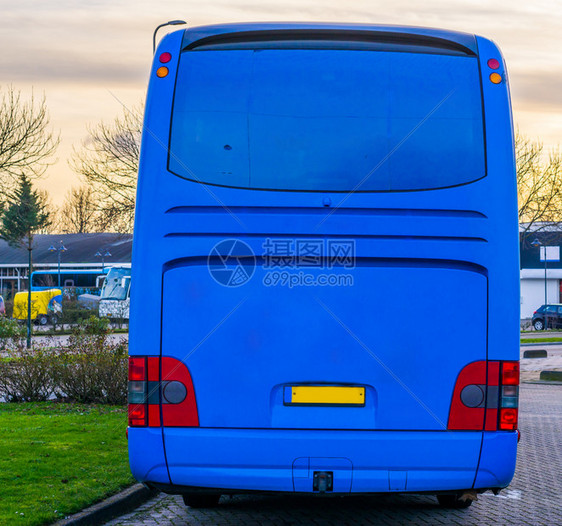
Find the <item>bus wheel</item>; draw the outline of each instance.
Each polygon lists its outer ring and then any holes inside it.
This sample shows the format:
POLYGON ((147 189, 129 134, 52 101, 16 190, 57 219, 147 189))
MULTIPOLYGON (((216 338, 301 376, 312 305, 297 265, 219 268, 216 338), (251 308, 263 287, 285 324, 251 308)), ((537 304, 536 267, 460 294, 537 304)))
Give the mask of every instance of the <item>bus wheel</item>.
POLYGON ((472 503, 472 499, 460 500, 460 495, 450 495, 444 494, 446 495, 437 495, 437 499, 441 507, 453 509, 464 509, 469 507, 472 503))
POLYGON ((539 331, 544 329, 544 325, 542 320, 538 319, 534 322, 534 326, 535 330, 539 331))
POLYGON ((221 496, 220 494, 209 494, 190 493, 181 495, 186 506, 193 508, 208 508, 217 506, 221 496))
POLYGON ((38 319, 38 321, 39 325, 44 326, 48 323, 48 319, 47 316, 43 315, 41 315, 38 319))
POLYGON ((50 321, 52 325, 57 325, 58 323, 58 319, 57 315, 53 315, 50 317, 50 321))

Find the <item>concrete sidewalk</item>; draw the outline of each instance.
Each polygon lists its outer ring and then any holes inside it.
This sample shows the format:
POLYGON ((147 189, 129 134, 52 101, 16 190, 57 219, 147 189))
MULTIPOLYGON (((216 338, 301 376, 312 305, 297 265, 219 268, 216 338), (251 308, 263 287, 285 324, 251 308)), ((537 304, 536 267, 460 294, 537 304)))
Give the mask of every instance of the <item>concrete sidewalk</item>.
POLYGON ((520 358, 521 368, 521 381, 538 381, 541 370, 562 370, 562 344, 545 346, 546 345, 538 343, 531 346, 526 346, 521 348, 520 358), (543 349, 547 351, 547 358, 523 358, 524 351, 534 349, 543 349))

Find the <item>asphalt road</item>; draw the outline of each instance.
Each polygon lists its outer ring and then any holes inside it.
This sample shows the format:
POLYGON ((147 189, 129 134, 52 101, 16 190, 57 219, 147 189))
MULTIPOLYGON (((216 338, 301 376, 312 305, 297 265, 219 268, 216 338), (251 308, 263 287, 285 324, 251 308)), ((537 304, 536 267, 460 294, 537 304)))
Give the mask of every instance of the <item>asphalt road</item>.
POLYGON ((493 524, 540 525, 562 525, 562 385, 521 384, 520 425, 522 437, 519 447, 516 474, 512 484, 497 497, 489 492, 480 496, 467 510, 443 510, 432 496, 397 495, 366 497, 350 497, 331 499, 314 497, 250 496, 223 497, 216 509, 196 510, 185 507, 180 497, 161 494, 132 513, 107 523, 113 525, 214 525, 325 524, 430 525, 442 524, 473 525, 493 524))

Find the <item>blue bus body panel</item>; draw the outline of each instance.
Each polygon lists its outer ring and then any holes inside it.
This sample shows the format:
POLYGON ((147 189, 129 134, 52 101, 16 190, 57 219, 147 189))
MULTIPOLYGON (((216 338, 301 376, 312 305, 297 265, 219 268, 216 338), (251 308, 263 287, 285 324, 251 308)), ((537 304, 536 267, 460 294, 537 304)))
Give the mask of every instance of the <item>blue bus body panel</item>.
POLYGON ((248 490, 311 491, 310 470, 334 470, 340 492, 438 491, 507 486, 514 471, 515 432, 446 431, 455 378, 464 366, 476 360, 519 360, 519 296, 517 210, 511 114, 507 83, 491 84, 486 62, 491 57, 501 61, 500 73, 507 78, 500 52, 492 42, 477 36, 404 28, 375 28, 381 31, 413 32, 453 39, 479 54, 485 125, 486 176, 469 184, 431 191, 360 193, 264 191, 204 185, 167 172, 172 108, 180 51, 188 43, 220 32, 257 30, 255 25, 200 27, 168 34, 159 45, 149 81, 141 152, 131 279, 144 285, 131 290, 130 355, 173 356, 187 364, 194 383, 200 428, 131 429, 129 436, 131 468, 138 480, 193 486, 248 490), (266 239, 346 239, 355 241, 356 268, 331 268, 333 275, 352 274, 355 285, 340 287, 264 287, 263 244, 266 239), (242 239, 258 257, 252 280, 241 287, 225 288, 212 279, 206 260, 216 244, 225 239, 242 239), (329 384, 366 386, 365 407, 289 407, 283 404, 283 385, 329 384), (172 53, 168 77, 155 78, 160 52, 172 53))
POLYGON ((513 127, 509 87, 508 83, 492 84, 487 77, 492 71, 486 67, 487 58, 497 58, 501 65, 498 71, 507 80, 508 74, 500 51, 494 43, 481 37, 477 37, 481 66, 483 73, 483 99, 486 122, 491 124, 486 133, 487 167, 488 176, 483 180, 483 193, 476 194, 481 200, 479 207, 489 218, 489 224, 495 226, 487 231, 490 259, 487 264, 490 274, 490 283, 488 309, 488 360, 519 360, 520 352, 520 301, 519 258, 517 196, 515 166, 515 155, 513 145, 513 127))
POLYGON ((312 474, 314 470, 334 470, 334 483, 342 482, 341 492, 440 491, 508 486, 513 474, 516 439, 516 433, 487 433, 486 443, 492 444, 484 473, 475 478, 481 439, 481 432, 408 432, 382 431, 378 432, 328 431, 201 429, 166 429, 166 447, 169 463, 171 482, 179 486, 214 487, 225 489, 312 492, 312 474), (499 455, 494 462, 492 455, 499 455))
POLYGON ((161 428, 135 428, 131 427, 128 431, 128 444, 130 465, 133 476, 140 482, 148 481, 165 484, 169 484, 170 480, 164 452, 162 430, 161 428))
POLYGON ((505 487, 511 482, 515 472, 518 436, 517 432, 503 432, 491 433, 485 432, 482 447, 482 452, 474 488, 482 488, 505 487))
MULTIPOLYGON (((446 430, 451 397, 458 372, 469 362, 486 359, 486 313, 478 307, 486 303, 487 279, 472 268, 438 267, 433 260, 399 263, 359 257, 355 269, 334 269, 334 276, 351 275, 353 286, 297 287, 265 287, 262 282, 268 271, 258 265, 250 282, 240 287, 227 288, 211 280, 206 262, 188 262, 165 272, 162 329, 162 353, 185 362, 193 379, 201 427, 376 429, 446 430), (366 398, 364 407, 297 407, 284 405, 283 386, 321 383, 366 386, 366 398), (447 323, 458 309, 458 290, 463 290, 462 311, 471 313, 469 324, 447 323), (435 351, 434 332, 438 323, 441 353, 435 351), (390 309, 393 298, 405 298, 390 309)), ((362 255, 376 255, 374 244, 358 243, 357 251, 362 255)), ((185 253, 196 248, 186 238, 176 243, 185 253)), ((242 236, 257 252, 260 246, 242 236)), ((317 275, 326 271, 307 269, 310 274, 317 275)))

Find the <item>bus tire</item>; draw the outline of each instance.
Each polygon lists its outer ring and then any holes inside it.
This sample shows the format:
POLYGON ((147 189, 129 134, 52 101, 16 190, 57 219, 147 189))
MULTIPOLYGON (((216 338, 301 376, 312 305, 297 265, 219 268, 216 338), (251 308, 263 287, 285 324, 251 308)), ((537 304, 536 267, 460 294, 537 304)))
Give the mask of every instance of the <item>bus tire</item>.
POLYGON ((194 508, 209 508, 217 506, 219 502, 221 495, 219 494, 191 493, 183 494, 182 497, 185 505, 194 508))
POLYGON ((58 323, 58 317, 57 315, 53 315, 50 317, 50 321, 52 325, 57 325, 58 323))
POLYGON ((43 315, 40 315, 38 319, 38 321, 39 325, 43 326, 47 325, 48 321, 48 320, 47 316, 43 315))
POLYGON ((544 324, 543 320, 539 319, 536 319, 533 325, 535 329, 535 330, 539 331, 544 329, 544 324))
POLYGON ((472 503, 472 499, 460 500, 460 495, 443 494, 445 495, 437 495, 437 499, 441 507, 445 508, 454 509, 465 509, 469 507, 472 503))

